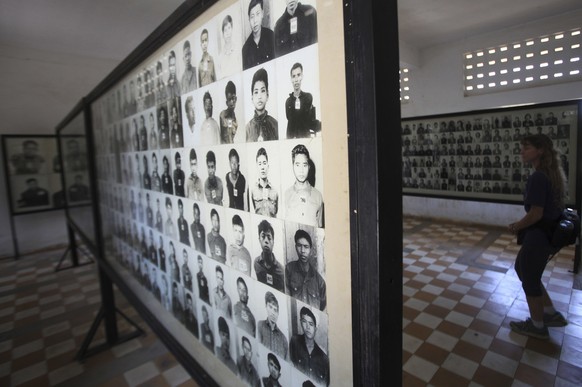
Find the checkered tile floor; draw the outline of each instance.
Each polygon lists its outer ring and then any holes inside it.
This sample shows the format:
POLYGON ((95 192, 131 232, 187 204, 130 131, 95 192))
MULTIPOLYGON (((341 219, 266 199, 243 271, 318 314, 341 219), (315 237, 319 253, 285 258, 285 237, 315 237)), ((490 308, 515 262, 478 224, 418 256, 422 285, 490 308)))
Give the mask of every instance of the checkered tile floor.
POLYGON ((513 261, 518 249, 512 236, 500 229, 478 227, 408 218, 404 221, 403 326, 403 386, 410 386, 578 386, 582 386, 582 291, 573 289, 574 275, 568 271, 573 267, 574 248, 563 249, 548 265, 543 279, 556 307, 569 319, 569 326, 562 328, 550 328, 550 341, 544 341, 524 337, 511 332, 508 322, 529 316, 520 283, 513 269, 513 261))
MULTIPOLYGON (((547 342, 523 337, 510 332, 509 321, 527 317, 527 307, 517 278, 512 267, 517 248, 512 237, 499 229, 435 222, 406 217, 404 224, 403 386, 582 386, 582 291, 572 289, 573 278, 572 269, 573 249, 565 249, 549 263, 543 279, 557 307, 570 321, 566 328, 550 328, 551 339, 547 342)), ((118 307, 146 331, 146 335, 89 358, 82 364, 73 359, 98 310, 100 297, 94 264, 58 272, 54 271, 62 250, 23 257, 19 261, 0 260, 0 386, 197 386, 120 294, 115 295, 118 307)), ((130 332, 130 326, 120 319, 120 333, 130 332)), ((101 328, 93 343, 104 342, 101 328)))
MULTIPOLYGON (((100 295, 95 264, 54 272, 63 250, 26 256, 17 261, 9 260, 0 261, 0 386, 69 386, 74 387, 97 386, 198 386, 149 329, 120 293, 116 293, 116 302, 119 309, 146 331, 146 335, 90 357, 83 364, 73 360, 98 311, 100 303, 100 295)), ((120 317, 118 327, 121 335, 131 331, 132 327, 120 317)), ((104 331, 101 326, 91 346, 104 342, 104 331)))

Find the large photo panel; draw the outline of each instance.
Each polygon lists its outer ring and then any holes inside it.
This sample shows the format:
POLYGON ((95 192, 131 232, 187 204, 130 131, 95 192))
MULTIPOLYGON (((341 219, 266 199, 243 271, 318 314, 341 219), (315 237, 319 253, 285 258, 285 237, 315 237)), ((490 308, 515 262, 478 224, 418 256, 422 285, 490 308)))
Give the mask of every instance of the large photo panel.
POLYGON ((220 385, 275 383, 294 385, 309 381, 315 385, 339 385, 352 380, 351 296, 349 288, 351 277, 348 196, 346 115, 344 75, 342 5, 333 4, 320 11, 317 1, 298 2, 245 0, 218 2, 149 56, 92 103, 96 148, 101 218, 108 262, 185 351, 220 385), (307 369, 303 347, 316 342, 318 367, 307 369), (325 20, 326 30, 319 28, 325 20))

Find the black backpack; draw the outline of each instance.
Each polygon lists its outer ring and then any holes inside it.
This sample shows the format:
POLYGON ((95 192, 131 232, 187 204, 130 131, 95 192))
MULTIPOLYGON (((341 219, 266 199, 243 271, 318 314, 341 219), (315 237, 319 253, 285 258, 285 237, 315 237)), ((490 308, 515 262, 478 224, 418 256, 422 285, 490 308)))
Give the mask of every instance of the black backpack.
POLYGON ((557 251, 562 248, 569 245, 575 244, 580 233, 581 229, 580 217, 572 208, 565 208, 562 212, 552 235, 551 244, 557 251))

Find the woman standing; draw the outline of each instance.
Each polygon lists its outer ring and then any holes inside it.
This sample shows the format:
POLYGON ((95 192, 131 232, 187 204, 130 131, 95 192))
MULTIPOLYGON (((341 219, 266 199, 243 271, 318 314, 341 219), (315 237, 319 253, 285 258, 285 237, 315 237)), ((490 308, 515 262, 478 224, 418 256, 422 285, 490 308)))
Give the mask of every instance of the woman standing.
POLYGON ((552 252, 551 236, 563 208, 563 201, 566 191, 566 180, 556 151, 550 138, 543 134, 537 134, 524 137, 521 141, 521 157, 524 163, 531 165, 535 171, 528 177, 524 197, 524 206, 526 213, 524 217, 518 221, 509 225, 509 230, 513 233, 518 235, 518 244, 522 245, 516 259, 515 269, 522 283, 531 316, 524 321, 511 321, 510 326, 513 332, 542 339, 549 339, 548 327, 561 327, 568 324, 562 314, 554 309, 552 302, 541 280, 549 256, 552 252))

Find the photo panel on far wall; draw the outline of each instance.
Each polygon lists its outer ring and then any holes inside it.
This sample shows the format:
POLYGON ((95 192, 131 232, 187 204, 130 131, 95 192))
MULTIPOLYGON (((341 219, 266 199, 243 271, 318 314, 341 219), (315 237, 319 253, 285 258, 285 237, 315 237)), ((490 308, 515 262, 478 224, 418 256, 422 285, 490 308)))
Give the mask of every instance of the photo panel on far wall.
MULTIPOLYGON (((37 212, 64 207, 64 193, 61 181, 61 166, 59 160, 56 137, 43 135, 36 136, 28 135, 4 135, 2 139, 3 151, 5 159, 5 166, 6 186, 11 199, 9 205, 12 214, 37 212)), ((85 158, 82 163, 87 163, 85 158)), ((84 172, 79 169, 79 173, 84 172)))
POLYGON ((569 130, 578 126, 578 102, 564 102, 451 115, 405 119, 402 123, 403 193, 458 197, 478 199, 521 202, 526 182, 531 173, 531 166, 523 164, 521 160, 521 140, 527 136, 537 134, 545 134, 553 141, 568 181, 567 203, 573 203, 576 196, 576 155, 572 150, 577 142, 577 130, 569 130))

